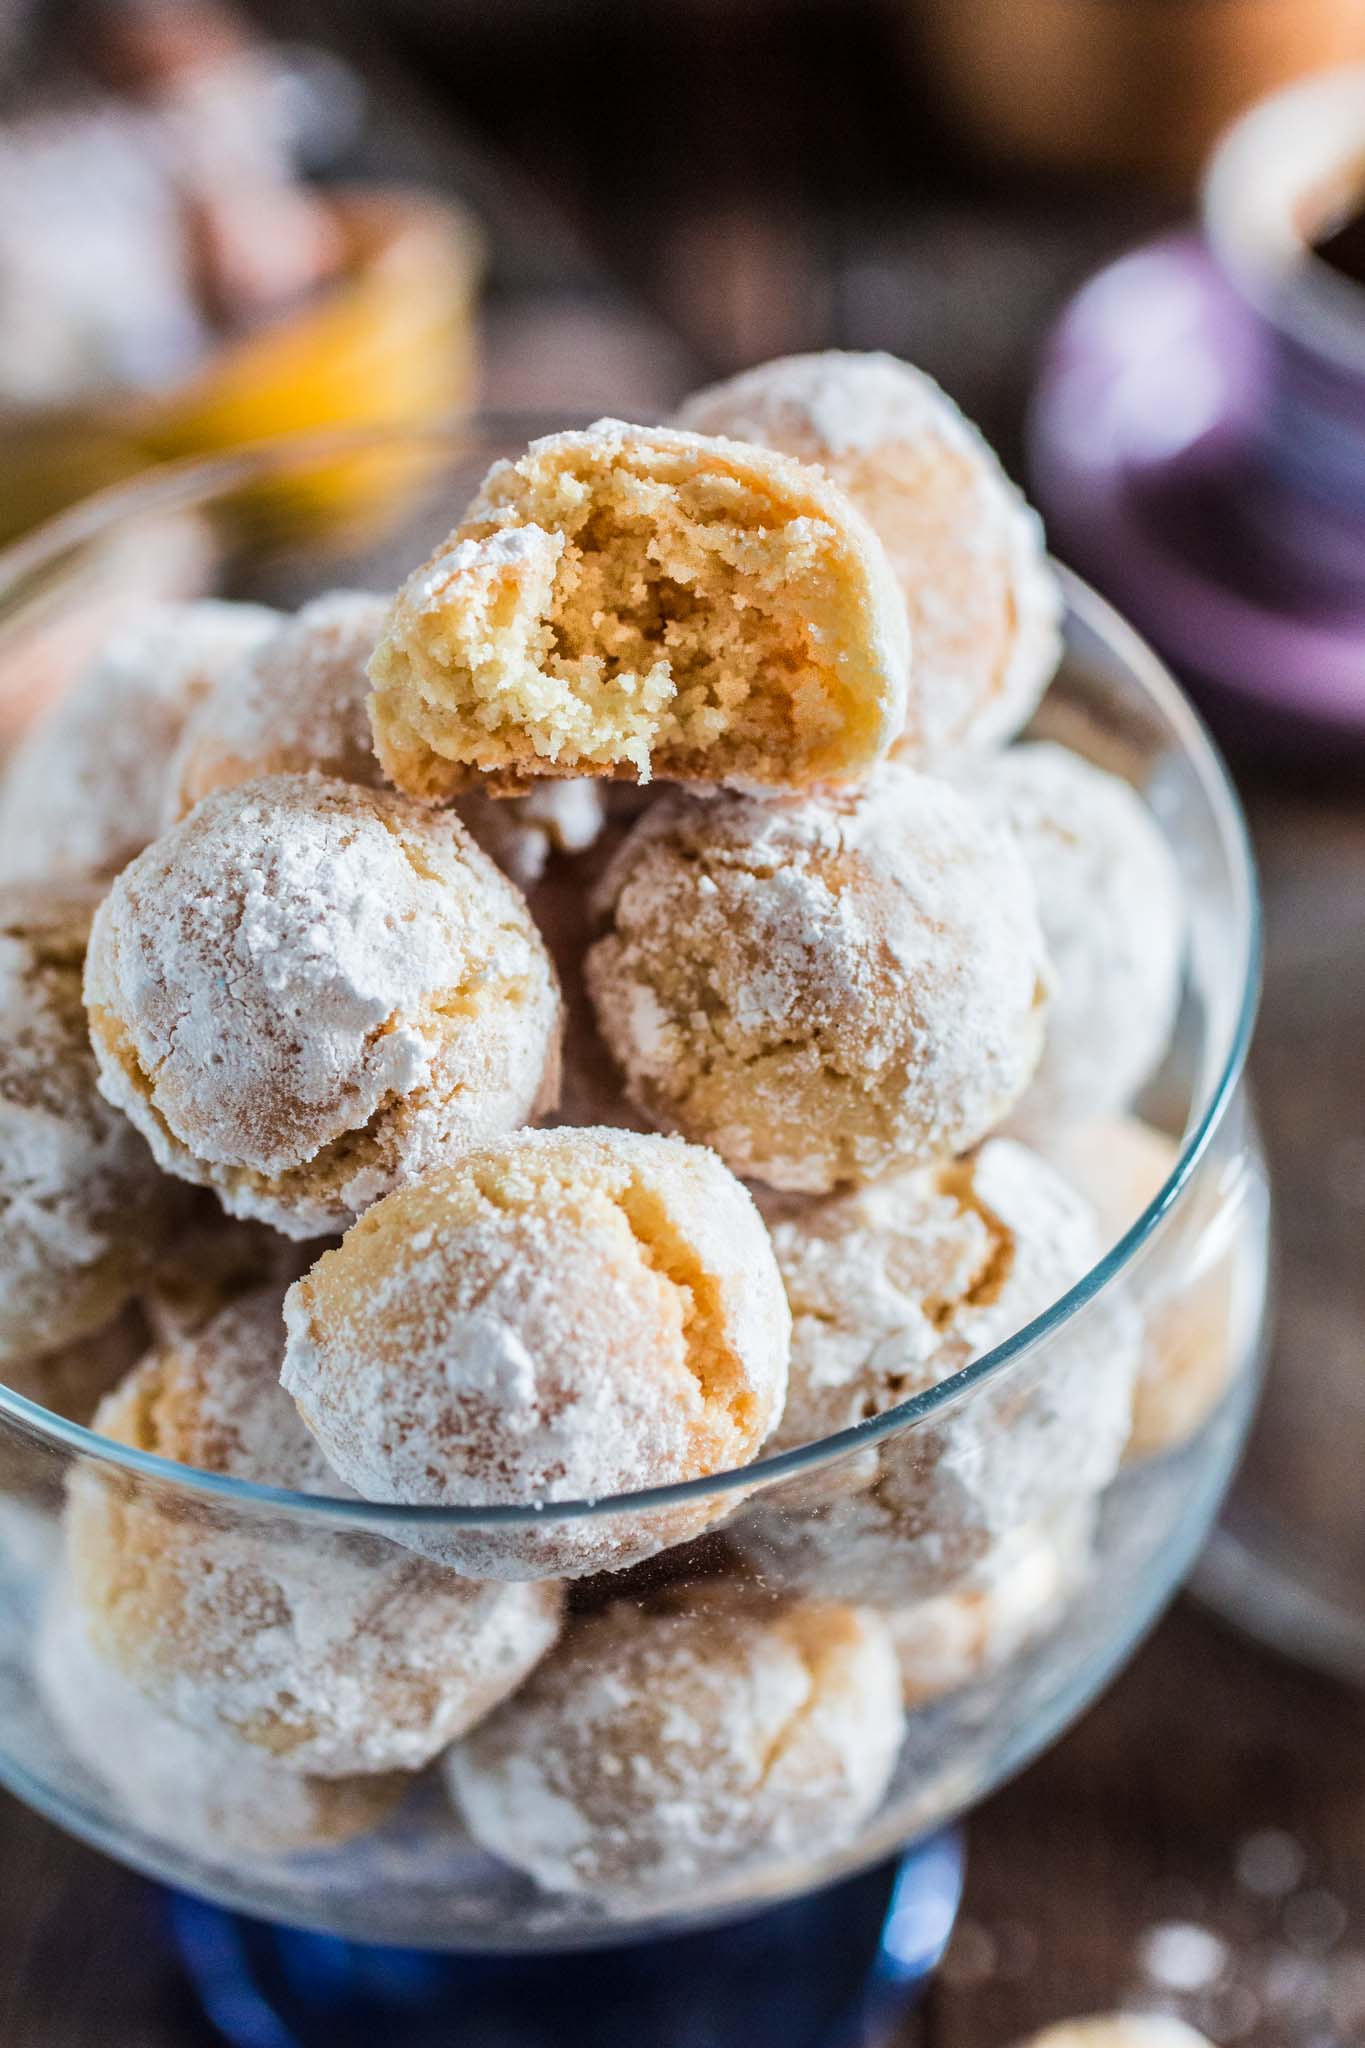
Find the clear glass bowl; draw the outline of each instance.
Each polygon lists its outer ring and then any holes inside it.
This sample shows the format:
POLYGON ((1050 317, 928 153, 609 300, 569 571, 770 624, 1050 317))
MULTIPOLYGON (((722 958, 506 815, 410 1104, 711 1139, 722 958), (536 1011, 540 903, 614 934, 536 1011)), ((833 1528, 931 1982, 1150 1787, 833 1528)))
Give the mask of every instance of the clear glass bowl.
MULTIPOLYGON (((1240 1080, 1255 1006, 1259 939, 1254 882, 1238 805, 1200 723, 1149 650, 1084 587, 1069 581, 1066 664, 1037 724, 1127 776, 1146 795, 1176 856, 1188 895, 1189 943, 1178 1031, 1142 1111, 1181 1142, 1170 1178, 1101 1264, 1036 1322, 944 1384, 841 1436, 713 1480, 623 1499, 531 1510, 410 1511, 293 1495, 199 1474, 117 1446, 0 1389, 0 1778, 25 1801, 130 1865, 232 1907, 303 1926, 401 1946, 522 1950, 585 1945, 704 1922, 849 1875, 963 1811, 1053 1738, 1112 1675, 1182 1578, 1207 1533, 1237 1456, 1254 1398, 1266 1286, 1267 1205, 1262 1163, 1240 1080), (62 1572, 63 1508, 75 1482, 158 1519, 168 1540, 276 1571, 376 1583, 402 1554, 391 1541, 478 1530, 494 1537, 563 1521, 645 1523, 665 1542, 708 1518, 718 1532, 612 1586, 583 1581, 572 1592, 578 1611, 613 1597, 648 1599, 662 1580, 729 1574, 766 1602, 794 1580, 901 1615, 923 1654, 894 1777, 875 1810, 835 1837, 792 1839, 661 1893, 643 1884, 612 1900, 548 1891, 475 1847, 453 1812, 438 1769, 421 1774, 380 1829, 324 1851, 257 1852, 194 1820, 198 1800, 125 1801, 64 1741, 34 1675, 41 1620, 62 1572), (1161 1452, 1124 1458, 1134 1317, 1151 1333, 1196 1312, 1211 1272, 1224 1276, 1213 1366, 1222 1392, 1199 1426, 1161 1452), (966 1572, 982 1545, 1046 1525, 1070 1531, 1068 1560, 1028 1615, 981 1642, 966 1572), (900 1500, 899 1543, 868 1549, 866 1482, 876 1462, 881 1491, 900 1500)), ((384 588, 443 535, 489 462, 555 421, 488 419, 441 434, 285 443, 167 472, 93 500, 0 560, 0 699, 56 693, 122 601, 108 564, 163 546, 178 522, 195 521, 211 541, 223 594, 295 603, 338 583, 384 588)))

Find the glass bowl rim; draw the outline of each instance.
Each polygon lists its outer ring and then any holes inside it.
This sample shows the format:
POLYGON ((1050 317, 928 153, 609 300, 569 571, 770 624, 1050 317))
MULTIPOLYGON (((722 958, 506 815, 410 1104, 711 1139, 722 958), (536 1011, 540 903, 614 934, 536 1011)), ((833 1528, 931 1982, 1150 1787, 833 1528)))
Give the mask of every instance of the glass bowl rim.
MULTIPOLYGON (((1123 1235, 1085 1275, 1032 1321, 952 1375, 878 1415, 825 1437, 720 1474, 594 1499, 488 1506, 415 1506, 296 1491, 203 1471, 114 1441, 0 1385, 0 1417, 74 1458, 136 1474, 165 1488, 308 1521, 370 1531, 536 1528, 686 1507, 708 1498, 742 1497, 866 1451, 954 1409, 980 1386, 1050 1339, 1119 1279, 1179 1199, 1228 1111, 1244 1067, 1259 1000, 1262 947, 1261 909, 1253 854, 1245 818, 1225 763, 1201 718, 1157 654, 1112 606, 1065 566, 1057 563, 1068 615, 1087 627, 1134 676, 1174 732, 1209 805, 1232 883, 1240 946, 1240 995, 1218 1071, 1160 1189, 1123 1235)), ((326 430, 274 437, 218 453, 168 462, 102 489, 0 551, 0 636, 6 630, 3 609, 31 575, 60 565, 63 554, 105 532, 120 515, 192 509, 214 495, 259 479, 266 469, 408 446, 458 447, 462 441, 520 438, 586 424, 586 418, 536 411, 479 412, 423 428, 326 430)))

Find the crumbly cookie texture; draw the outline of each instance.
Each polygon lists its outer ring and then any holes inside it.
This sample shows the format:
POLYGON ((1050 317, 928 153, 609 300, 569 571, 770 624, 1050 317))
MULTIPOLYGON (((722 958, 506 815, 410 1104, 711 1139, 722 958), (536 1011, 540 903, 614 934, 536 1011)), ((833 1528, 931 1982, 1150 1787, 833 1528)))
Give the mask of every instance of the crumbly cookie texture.
MULTIPOLYGON (((1130 1460, 1157 1455, 1188 1441, 1205 1422, 1227 1390, 1238 1363, 1244 1257, 1242 1238, 1245 1216, 1238 1183, 1221 1187, 1206 1166, 1199 1185, 1186 1196, 1183 1209, 1164 1226, 1164 1256, 1134 1276, 1146 1328, 1142 1364, 1134 1391, 1132 1427, 1126 1453, 1130 1460)), ((1166 1134, 1132 1117, 1112 1116, 1084 1125, 1059 1127, 1046 1142, 1047 1153, 1096 1206, 1106 1245, 1115 1245, 1158 1194, 1176 1166, 1180 1145, 1166 1134)))
POLYGON ((496 464, 448 542, 402 586, 371 666, 375 746, 390 779, 416 796, 450 796, 483 774, 516 791, 537 777, 581 774, 676 778, 790 789, 862 776, 904 727, 910 651, 905 609, 880 543, 842 492, 819 472, 768 451, 698 435, 607 421, 535 442, 518 461, 496 464))
POLYGON ((215 1189, 225 1208, 302 1238, 336 1231, 394 1186, 550 1106, 558 1086, 559 997, 552 967, 520 895, 473 843, 456 819, 389 793, 367 791, 315 776, 281 775, 214 793, 123 872, 96 914, 85 980, 90 1028, 104 1094, 138 1126, 169 1171, 215 1189))
POLYGON ((765 1869, 807 1871, 853 1836, 885 1794, 902 1734, 899 1672, 886 1629, 875 1615, 841 1606, 766 1600, 723 1586, 708 1586, 639 1603, 623 1600, 579 1625, 515 1700, 452 1752, 446 1767, 454 1797, 473 1836, 491 1853, 528 1871, 550 1891, 586 1894, 626 1907, 641 1897, 692 1900, 762 1883, 765 1869))
POLYGON ((679 408, 679 425, 761 445, 820 467, 843 489, 881 540, 904 598, 911 627, 913 662, 907 721, 895 751, 914 765, 1000 744, 1027 722, 1060 660, 1061 593, 1047 561, 1041 522, 1006 475, 990 447, 941 389, 924 373, 886 353, 827 352, 776 359, 693 395, 679 408))
POLYGON ((588 954, 585 973, 603 1035, 624 1073, 627 1092, 652 1121, 714 1147, 736 1171, 780 1189, 817 1192, 965 1150, 1003 1118, 1023 1094, 1040 1054, 1046 1005, 1044 957, 1029 874, 1008 835, 990 826, 948 785, 890 763, 859 791, 773 805, 736 795, 705 803, 674 794, 651 806, 613 860, 597 892, 603 932, 588 954))
MULTIPOLYGON (((318 597, 225 672, 192 712, 168 772, 165 824, 176 824, 206 795, 268 774, 313 772, 365 788, 383 788, 385 779, 374 750, 370 724, 368 663, 390 609, 388 598, 341 589, 318 597)), ((599 785, 589 779, 542 785, 523 798, 497 801, 473 788, 460 801, 457 813, 479 845, 505 874, 525 889, 540 879, 552 855, 586 850, 602 830, 604 811, 599 785)))
POLYGON ((1023 2044, 1021 2048, 1213 2048, 1213 2044, 1203 2035, 1183 2021, 1171 2015, 1150 2013, 1118 2013, 1063 2021, 1040 2031, 1023 2044))
POLYGON ((207 600, 190 604, 148 606, 118 628, 88 672, 26 737, 9 762, 0 791, 0 879, 8 881, 50 878, 110 879, 161 830, 167 772, 189 714, 214 683, 279 628, 281 615, 264 607, 207 600))
POLYGON ((161 1175, 142 1137, 101 1097, 81 999, 82 970, 94 896, 85 888, 71 885, 0 889, 0 1373, 88 1336, 114 1319, 133 1294, 159 1237, 171 1224, 180 1196, 175 1184, 161 1175))
POLYGON ((340 589, 314 599, 217 677, 191 712, 168 771, 164 823, 175 824, 206 795, 268 774, 312 771, 365 787, 379 787, 383 780, 369 731, 367 666, 388 609, 385 597, 340 589))
MULTIPOLYGON (((66 1519, 66 1550, 72 1588, 96 1651, 130 1679, 154 1706, 191 1729, 240 1738, 298 1772, 327 1777, 419 1768, 508 1694, 552 1643, 559 1629, 560 1592, 554 1585, 490 1586, 462 1579, 375 1536, 294 1526, 285 1541, 277 1522, 225 1504, 196 1503, 174 1486, 87 1466, 72 1476, 66 1519)), ((306 1493, 336 1494, 341 1490, 278 1381, 284 1339, 280 1294, 272 1289, 228 1308, 193 1339, 159 1348, 98 1408, 94 1427, 113 1441, 208 1472, 306 1493)))
POLYGON ((886 1616, 900 1668, 907 1708, 918 1708, 998 1671, 1055 1627, 1082 1584, 1090 1560, 1094 1523, 1093 1503, 1080 1502, 1042 1525, 1021 1530, 994 1546, 957 1590, 910 1605, 886 1616))
POLYGON ((788 1449, 852 1427, 950 1376, 1027 1324, 1080 1279, 1098 1254, 1094 1213, 1051 1166, 1016 1142, 993 1138, 965 1158, 892 1174, 869 1187, 808 1204, 772 1221, 772 1241, 794 1318, 787 1410, 769 1449, 788 1449))
POLYGON ((1015 1118, 1024 1137, 1062 1122, 1101 1114, 1126 1105, 1158 1065, 1169 1042, 1178 1002, 1184 943, 1183 893, 1173 856, 1150 810, 1129 785, 1061 746, 1037 742, 965 766, 959 784, 985 817, 1012 830, 1032 874, 1053 977, 1046 1041, 1038 1073, 1015 1118))
POLYGON ((288 1855, 339 1846, 383 1824, 410 1782, 399 1773, 326 1779, 292 1771, 225 1731, 187 1728, 150 1705, 134 1684, 93 1649, 80 1608, 59 1589, 49 1601, 37 1639, 35 1669, 40 1693, 66 1743, 84 1769, 105 1784, 134 1826, 205 1859, 220 1860, 225 1852, 252 1857, 288 1855))
MULTIPOLYGON (((367 1499, 416 1505, 541 1505, 629 1492, 715 1474, 750 1463, 782 1411, 790 1322, 770 1243, 750 1197, 712 1154, 672 1139, 610 1130, 524 1131, 472 1154, 377 1204, 287 1296, 284 1383, 336 1472, 367 1499)), ((724 1496, 658 1511, 515 1529, 453 1529, 422 1544, 458 1569, 493 1578, 577 1574, 624 1566, 696 1533, 726 1505, 724 1496)))

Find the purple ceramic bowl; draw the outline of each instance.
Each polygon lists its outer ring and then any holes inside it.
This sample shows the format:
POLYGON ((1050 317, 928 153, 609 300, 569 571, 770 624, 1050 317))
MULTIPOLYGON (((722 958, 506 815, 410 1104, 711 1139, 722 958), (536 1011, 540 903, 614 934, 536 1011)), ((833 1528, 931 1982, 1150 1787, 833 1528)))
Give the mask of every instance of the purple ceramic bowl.
POLYGON ((1089 282, 1068 307, 1046 354, 1029 431, 1033 479, 1059 549, 1127 611, 1238 731, 1365 744, 1365 293, 1313 256, 1307 240, 1353 185, 1365 185, 1365 69, 1324 74, 1262 103, 1235 126, 1216 153, 1206 186, 1203 233, 1166 238, 1124 257, 1089 282))

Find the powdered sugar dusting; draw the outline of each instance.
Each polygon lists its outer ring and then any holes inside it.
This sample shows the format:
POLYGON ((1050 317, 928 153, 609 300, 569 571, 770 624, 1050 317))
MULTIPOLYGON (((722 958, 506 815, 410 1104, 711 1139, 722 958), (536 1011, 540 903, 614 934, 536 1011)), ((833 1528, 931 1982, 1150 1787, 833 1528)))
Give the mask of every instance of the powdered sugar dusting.
POLYGON ((155 837, 161 825, 166 773, 189 713, 205 692, 247 652, 260 646, 280 625, 280 614, 261 606, 206 600, 190 604, 147 606, 119 627, 91 668, 53 711, 32 730, 10 761, 0 793, 0 878, 111 877, 155 837))
POLYGON ((866 1419, 946 1378, 1032 1320, 1087 1272, 1101 1248, 1091 1207, 1048 1166, 1017 1143, 996 1139, 961 1161, 902 1172, 854 1193, 831 1198, 773 1222, 772 1239, 793 1312, 792 1367, 787 1407, 773 1449, 811 1442, 866 1419))
MULTIPOLYGON (((554 1640, 559 1599, 553 1586, 490 1587, 457 1578, 377 1538, 291 1526, 241 1511, 192 1520, 146 1486, 131 1505, 92 1468, 73 1478, 67 1531, 72 1580, 94 1642, 160 1708, 193 1729, 233 1732, 299 1770, 324 1776, 419 1767, 502 1698, 554 1640)), ((308 1492, 340 1489, 277 1381, 283 1338, 278 1292, 235 1305, 192 1341, 158 1351, 100 1407, 94 1426, 115 1439, 210 1471, 308 1492)))
POLYGON ((379 787, 383 778, 372 748, 367 705, 369 685, 366 667, 388 609, 385 598, 341 589, 316 598, 220 675, 192 712, 168 774, 167 822, 174 822, 207 793, 265 774, 315 771, 369 787, 379 787))
POLYGON ((43 1697, 67 1742, 84 1768, 107 1784, 134 1824, 199 1856, 221 1856, 224 1850, 250 1856, 295 1853, 343 1842, 378 1825, 399 1799, 405 1782, 398 1777, 315 1778, 284 1767, 223 1729, 191 1729, 153 1708, 130 1680, 93 1650, 80 1609, 60 1586, 49 1601, 37 1642, 36 1673, 43 1697))
POLYGON ((472 791, 458 800, 457 811, 474 838, 503 871, 522 888, 530 888, 542 878, 553 854, 575 854, 591 848, 604 828, 606 817, 601 783, 588 779, 545 782, 521 798, 496 800, 472 791))
POLYGON ((295 1236, 319 1235, 444 1156, 531 1115, 557 1070, 558 999, 552 970, 522 900, 473 845, 457 821, 397 797, 311 777, 279 775, 216 793, 123 873, 95 919, 86 989, 104 1091, 142 1128, 161 1160, 178 1174, 216 1186, 230 1210, 263 1216, 295 1236))
POLYGON ((963 769, 959 784, 984 816, 1012 831, 1032 873, 1054 981, 1046 1041, 1039 1072, 1018 1114, 1021 1134, 1123 1106, 1160 1060, 1174 1024, 1184 940, 1183 899, 1174 859, 1153 817, 1130 786, 1059 745, 1039 743, 1019 747, 963 769))
POLYGON ((703 433, 723 434, 777 449, 825 468, 867 519, 885 548, 908 607, 914 653, 910 714, 902 744, 907 760, 934 760, 1000 743, 1026 722, 1060 657, 1060 592, 1047 563, 1040 521, 1005 474, 988 443, 926 374, 888 354, 829 352, 776 359, 691 396, 677 415, 683 424, 703 433))
POLYGON ((846 1609, 763 1603, 732 1588, 709 1588, 642 1607, 621 1601, 580 1627, 519 1696, 450 1756, 450 1784, 472 1833, 491 1851, 527 1869, 550 1889, 625 1900, 638 1893, 688 1899, 747 1880, 762 1866, 817 1858, 856 1831, 884 1793, 902 1732, 898 1674, 887 1634, 875 1616, 846 1609))
POLYGON ((586 956, 587 980, 604 1037, 622 1068, 632 1100, 656 1121, 714 1146, 736 1170, 780 1188, 814 1191, 964 1148, 1007 1112, 1028 1081, 1041 1043, 1043 954, 1027 871, 1005 835, 987 830, 947 786, 888 764, 859 792, 778 805, 732 796, 704 804, 679 797, 660 799, 636 825, 599 886, 598 909, 608 929, 586 956))
POLYGON ((172 1214, 171 1188, 159 1175, 143 1140, 99 1095, 79 990, 91 903, 86 893, 68 890, 6 891, 0 905, 0 1361, 29 1359, 89 1333, 110 1320, 132 1293, 155 1238, 172 1214))
POLYGON ((927 1703, 999 1669, 1057 1623, 1082 1581, 1090 1561, 1095 1518, 1093 1504, 1082 1500, 1043 1525, 1011 1533, 992 1549, 956 1590, 899 1610, 888 1617, 909 1707, 927 1703))
MULTIPOLYGON (((285 1383, 337 1470, 367 1498, 410 1503, 511 1504, 599 1497, 706 1474, 749 1462, 780 1410, 785 1388, 788 1317, 771 1251, 751 1200, 711 1155, 675 1142, 628 1132, 523 1132, 390 1199, 288 1295, 285 1383)), ((524 1531, 449 1531, 438 1553, 461 1569, 516 1576, 529 1571, 584 1572, 623 1564, 696 1532, 717 1510, 705 1502, 697 1510, 524 1531)))

